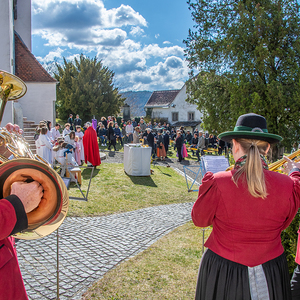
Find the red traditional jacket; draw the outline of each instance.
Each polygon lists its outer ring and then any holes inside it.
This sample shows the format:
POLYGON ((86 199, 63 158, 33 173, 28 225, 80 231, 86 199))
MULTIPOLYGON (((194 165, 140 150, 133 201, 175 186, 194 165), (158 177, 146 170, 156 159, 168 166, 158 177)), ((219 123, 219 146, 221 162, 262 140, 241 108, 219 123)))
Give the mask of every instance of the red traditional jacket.
POLYGON ((268 196, 264 199, 254 197, 248 192, 247 183, 240 179, 237 187, 232 179, 233 171, 214 173, 209 172, 204 176, 199 191, 198 198, 192 210, 192 218, 195 225, 201 227, 213 225, 213 230, 205 245, 209 249, 221 256, 232 261, 251 267, 264 263, 281 255, 284 251, 281 241, 280 235, 281 231, 288 227, 297 212, 300 205, 300 172, 293 172, 289 176, 266 170, 264 170, 268 196))
POLYGON ((26 293, 17 258, 14 242, 14 238, 9 236, 28 227, 27 217, 22 203, 18 197, 14 195, 10 195, 4 199, 0 199, 0 300, 23 300, 28 299, 26 293))

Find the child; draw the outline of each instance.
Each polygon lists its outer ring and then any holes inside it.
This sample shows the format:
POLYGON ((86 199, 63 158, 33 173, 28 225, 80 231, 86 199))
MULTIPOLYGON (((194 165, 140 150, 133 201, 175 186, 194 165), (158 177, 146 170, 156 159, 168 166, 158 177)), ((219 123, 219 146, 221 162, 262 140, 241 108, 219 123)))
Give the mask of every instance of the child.
POLYGON ((81 156, 79 155, 81 155, 80 151, 81 153, 81 149, 79 141, 79 137, 77 136, 76 135, 74 140, 75 152, 75 160, 79 166, 80 164, 81 166, 81 156))

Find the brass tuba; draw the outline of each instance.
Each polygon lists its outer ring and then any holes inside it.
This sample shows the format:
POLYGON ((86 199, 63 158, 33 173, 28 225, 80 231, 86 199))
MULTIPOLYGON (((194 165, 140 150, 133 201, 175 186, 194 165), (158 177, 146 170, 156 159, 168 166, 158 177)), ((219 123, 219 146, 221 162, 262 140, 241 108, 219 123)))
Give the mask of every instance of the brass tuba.
MULTIPOLYGON (((61 225, 67 214, 69 202, 69 198, 66 186, 60 176, 53 170, 49 164, 40 157, 32 153, 28 144, 21 134, 10 131, 4 127, 0 127, 0 187, 1 199, 9 195, 12 183, 18 181, 30 182, 34 180, 39 182, 43 187, 44 192, 43 197, 38 207, 27 215, 28 219, 28 229, 14 235, 16 238, 29 240, 41 238, 53 232, 61 225)), ((1 123, 5 106, 7 101, 19 99, 26 93, 27 89, 25 84, 21 79, 14 75, 4 71, 0 71, 0 125, 1 123)))

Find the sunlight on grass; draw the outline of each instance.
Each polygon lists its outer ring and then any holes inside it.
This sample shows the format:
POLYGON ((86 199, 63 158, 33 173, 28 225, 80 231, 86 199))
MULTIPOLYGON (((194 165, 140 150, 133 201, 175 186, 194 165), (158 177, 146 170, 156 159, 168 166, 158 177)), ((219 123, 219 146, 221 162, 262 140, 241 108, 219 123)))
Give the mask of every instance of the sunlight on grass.
MULTIPOLYGON (((122 263, 108 273, 100 280, 92 286, 84 296, 83 299, 93 299, 97 300, 102 299, 187 299, 193 299, 195 291, 196 284, 199 265, 202 254, 202 229, 194 226, 191 221, 173 231, 155 243, 149 248, 136 256, 122 263)), ((205 240, 210 235, 211 228, 205 229, 205 240)))
MULTIPOLYGON (((188 193, 185 178, 172 169, 161 166, 156 166, 152 167, 154 171, 153 175, 146 177, 127 176, 124 171, 123 164, 101 164, 94 172, 88 197, 88 202, 71 200, 70 201, 68 216, 93 216, 124 212, 152 206, 176 203, 191 202, 195 201, 197 197, 197 193, 188 193)), ((82 190, 86 191, 87 189, 91 171, 88 169, 82 170, 82 190)), ((82 195, 74 183, 69 190, 69 196, 81 197, 82 195)))

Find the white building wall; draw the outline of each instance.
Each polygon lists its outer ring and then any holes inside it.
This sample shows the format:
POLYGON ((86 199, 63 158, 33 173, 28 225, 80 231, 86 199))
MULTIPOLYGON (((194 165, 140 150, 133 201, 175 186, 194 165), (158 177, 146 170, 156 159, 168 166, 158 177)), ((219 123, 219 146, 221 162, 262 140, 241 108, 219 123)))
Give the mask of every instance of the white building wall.
POLYGON ((18 100, 22 108, 24 117, 27 117, 27 120, 34 121, 37 123, 43 119, 52 121, 52 126, 55 122, 55 114, 53 102, 56 100, 56 83, 41 83, 33 82, 35 83, 26 82, 27 88, 27 93, 23 97, 18 100))
POLYGON ((188 113, 190 112, 194 112, 194 121, 200 121, 202 118, 202 113, 197 109, 197 105, 193 104, 191 104, 185 101, 187 97, 186 90, 186 85, 183 86, 183 87, 177 95, 173 102, 175 106, 175 107, 170 106, 169 113, 169 119, 173 124, 172 119, 172 113, 174 112, 178 112, 178 121, 188 121, 188 113))
POLYGON ((184 85, 182 89, 179 92, 172 103, 169 108, 153 108, 152 115, 153 118, 166 118, 170 124, 173 124, 172 117, 172 113, 178 112, 178 121, 188 121, 188 113, 190 112, 194 112, 194 121, 201 121, 203 116, 197 108, 197 105, 193 104, 191 104, 185 101, 187 97, 186 92, 186 85, 184 85))
POLYGON ((7 0, 5 1, 1 1, 0 16, 1 39, 0 48, 0 69, 8 72, 13 73, 13 56, 14 58, 13 51, 13 11, 12 6, 13 8, 13 0, 7 0))
MULTIPOLYGON (((14 55, 12 44, 13 46, 13 0, 8 0, 6 1, 1 1, 0 16, 1 39, 0 48, 0 70, 3 70, 12 73, 14 72, 13 63, 13 59, 14 55)), ((13 117, 12 114, 12 101, 8 101, 5 107, 4 114, 2 119, 1 126, 3 126, 9 122, 12 122, 13 117)))
POLYGON ((31 41, 31 0, 21 0, 17 1, 17 19, 16 19, 14 24, 15 30, 19 35, 27 47, 30 51, 30 53, 32 48, 31 41))

